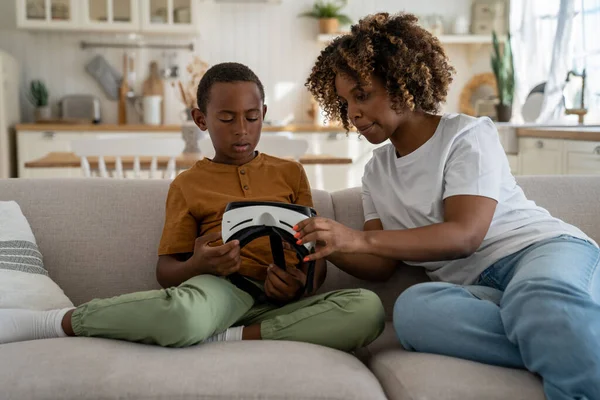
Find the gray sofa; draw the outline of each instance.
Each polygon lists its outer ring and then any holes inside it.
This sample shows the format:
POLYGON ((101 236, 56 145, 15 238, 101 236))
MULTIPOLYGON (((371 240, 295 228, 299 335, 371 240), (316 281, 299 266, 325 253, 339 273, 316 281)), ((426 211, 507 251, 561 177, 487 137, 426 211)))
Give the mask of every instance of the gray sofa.
MULTIPOLYGON (((540 399, 544 399, 540 378, 525 371, 502 368, 441 356, 406 352, 398 345, 390 323, 378 340, 353 355, 304 343, 280 342, 252 342, 214 343, 183 349, 169 349, 109 340, 85 338, 65 338, 0 345, 0 399, 239 399, 540 399)), ((107 179, 25 180, 0 180, 0 200, 17 200, 31 224, 50 274, 76 305, 91 299, 158 287, 155 278, 156 251, 162 228, 168 181, 124 181, 107 179)), ((557 216, 577 225, 594 238, 600 241, 600 177, 530 177, 519 180, 529 197, 557 216)), ((380 294, 390 318, 394 300, 408 286, 428 279, 419 268, 402 269, 387 283, 371 283, 360 281, 331 266, 323 291, 351 287, 366 287, 380 294)), ((359 189, 351 189, 333 193, 314 191, 315 206, 320 213, 355 228, 360 228, 363 220, 359 189)))

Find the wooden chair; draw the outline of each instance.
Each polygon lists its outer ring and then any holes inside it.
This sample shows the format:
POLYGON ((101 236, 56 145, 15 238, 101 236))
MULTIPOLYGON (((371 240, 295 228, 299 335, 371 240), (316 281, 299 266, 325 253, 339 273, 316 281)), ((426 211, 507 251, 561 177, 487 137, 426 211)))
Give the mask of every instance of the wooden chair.
MULTIPOLYGON (((297 160, 307 152, 309 145, 307 141, 302 139, 293 139, 286 135, 272 135, 265 133, 263 133, 257 146, 256 150, 269 155, 282 158, 290 158, 297 160)), ((214 157, 215 151, 211 140, 209 136, 207 136, 199 141, 199 146, 201 154, 205 157, 211 158, 214 157)))
POLYGON ((149 171, 149 178, 156 178, 158 171, 158 157, 170 157, 166 168, 161 178, 172 179, 176 176, 176 157, 180 155, 184 147, 184 143, 180 137, 168 138, 160 138, 139 134, 119 135, 108 138, 94 138, 75 140, 70 143, 74 153, 81 158, 81 166, 84 177, 92 177, 92 171, 88 157, 98 157, 98 176, 103 177, 125 178, 124 169, 124 156, 133 159, 133 178, 141 178, 142 166, 142 160, 146 165, 150 160, 149 171), (114 158, 115 168, 109 175, 106 163, 106 157, 114 158))

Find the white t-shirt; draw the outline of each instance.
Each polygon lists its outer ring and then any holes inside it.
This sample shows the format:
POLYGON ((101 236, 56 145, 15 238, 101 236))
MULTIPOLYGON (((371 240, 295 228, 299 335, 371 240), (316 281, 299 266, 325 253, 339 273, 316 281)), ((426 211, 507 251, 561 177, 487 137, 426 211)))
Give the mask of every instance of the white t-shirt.
POLYGON ((447 261, 423 262, 407 262, 407 264, 424 266, 432 279, 461 284, 472 284, 484 270, 498 260, 516 252, 538 241, 564 234, 568 234, 594 242, 579 229, 551 216, 547 211, 526 198, 510 171, 509 164, 494 124, 489 118, 475 118, 462 114, 445 114, 442 118, 433 136, 417 150, 405 156, 397 158, 394 146, 390 143, 374 150, 372 158, 365 167, 362 195, 365 220, 380 219, 385 230, 398 230, 414 228, 444 222, 443 200, 454 195, 476 195, 488 197, 498 201, 491 225, 481 245, 475 253, 466 258, 447 261))

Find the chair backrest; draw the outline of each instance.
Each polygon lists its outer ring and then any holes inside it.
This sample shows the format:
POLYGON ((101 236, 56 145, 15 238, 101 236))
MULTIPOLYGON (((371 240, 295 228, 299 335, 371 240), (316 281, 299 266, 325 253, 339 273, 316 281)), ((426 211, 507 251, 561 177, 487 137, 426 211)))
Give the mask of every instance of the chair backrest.
POLYGON ((141 157, 150 158, 149 178, 154 178, 158 171, 158 157, 170 157, 162 177, 172 179, 176 176, 176 157, 180 155, 184 147, 184 143, 179 137, 169 138, 160 138, 150 135, 136 134, 138 135, 116 135, 112 137, 100 137, 81 139, 72 141, 71 146, 76 155, 81 158, 81 167, 85 177, 92 177, 88 157, 98 157, 98 172, 101 177, 109 177, 105 157, 115 157, 115 169, 112 175, 117 178, 124 178, 123 163, 123 157, 133 157, 133 169, 135 178, 139 178, 141 174, 141 157))
MULTIPOLYGON (((274 135, 263 133, 256 149, 261 152, 277 157, 284 158, 292 158, 296 161, 307 152, 309 145, 307 141, 302 139, 295 139, 291 138, 287 135, 274 135)), ((214 147, 210 138, 207 136, 199 141, 199 148, 201 153, 204 157, 213 158, 215 153, 214 147)))

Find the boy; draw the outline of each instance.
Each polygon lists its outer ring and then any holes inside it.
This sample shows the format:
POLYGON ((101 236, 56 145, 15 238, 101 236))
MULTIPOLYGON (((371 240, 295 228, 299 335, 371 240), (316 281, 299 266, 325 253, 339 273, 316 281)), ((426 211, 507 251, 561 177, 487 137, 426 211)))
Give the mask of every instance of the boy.
MULTIPOLYGON (((123 295, 109 299, 97 299, 71 310, 58 310, 43 312, 24 310, 0 310, 0 343, 60 336, 94 336, 175 347, 183 347, 209 341, 252 340, 262 339, 303 341, 348 351, 367 345, 382 332, 384 321, 383 308, 376 294, 363 290, 343 290, 301 299, 306 281, 306 270, 293 268, 296 261, 295 253, 286 250, 287 270, 269 264, 271 253, 268 238, 259 238, 241 249, 237 240, 224 244, 220 241, 221 220, 226 204, 237 200, 276 201, 312 206, 311 191, 301 164, 258 153, 255 148, 259 140, 266 108, 262 83, 250 69, 238 63, 217 64, 207 71, 198 87, 198 108, 193 110, 194 121, 203 130, 208 130, 215 148, 215 158, 200 160, 195 166, 179 175, 171 184, 166 203, 166 214, 157 267, 157 279, 164 289, 123 295), (264 292, 269 302, 257 303, 249 293, 232 284, 228 277, 235 272, 264 292)), ((316 266, 314 287, 318 288, 326 277, 326 264, 321 260, 316 266)))

